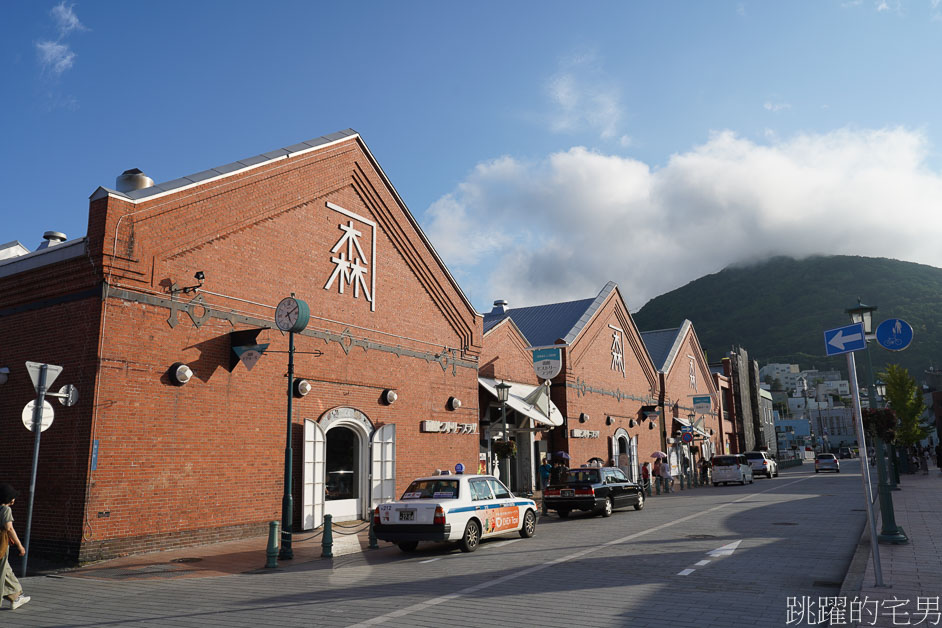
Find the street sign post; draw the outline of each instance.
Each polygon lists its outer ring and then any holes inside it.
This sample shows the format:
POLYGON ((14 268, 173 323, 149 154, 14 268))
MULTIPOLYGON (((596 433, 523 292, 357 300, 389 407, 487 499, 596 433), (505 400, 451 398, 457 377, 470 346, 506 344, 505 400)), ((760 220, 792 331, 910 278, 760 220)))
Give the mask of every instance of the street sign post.
POLYGON ((866 341, 862 322, 849 325, 825 331, 824 336, 827 356, 831 356, 866 349, 866 341))
POLYGON ((901 351, 907 348, 913 340, 913 327, 906 322, 900 319, 887 319, 880 324, 876 330, 876 339, 879 344, 888 350, 897 351, 901 351))
MULTIPOLYGON (((28 430, 33 431, 37 424, 35 421, 37 401, 35 400, 27 403, 22 413, 22 420, 24 425, 28 430)), ((54 411, 53 407, 49 402, 44 400, 42 404, 41 418, 38 424, 42 432, 46 431, 51 425, 54 419, 54 411)))

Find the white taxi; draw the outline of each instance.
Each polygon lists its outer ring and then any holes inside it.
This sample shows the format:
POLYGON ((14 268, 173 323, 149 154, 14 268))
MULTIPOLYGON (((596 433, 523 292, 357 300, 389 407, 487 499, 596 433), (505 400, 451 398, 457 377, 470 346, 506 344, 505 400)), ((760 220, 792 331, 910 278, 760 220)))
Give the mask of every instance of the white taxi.
POLYGON ((534 536, 539 510, 533 500, 514 496, 498 479, 489 475, 437 475, 415 479, 403 494, 400 500, 381 504, 375 508, 373 515, 373 530, 378 539, 396 543, 403 552, 415 551, 419 541, 458 541, 463 552, 473 552, 484 538, 516 531, 525 539, 534 536))

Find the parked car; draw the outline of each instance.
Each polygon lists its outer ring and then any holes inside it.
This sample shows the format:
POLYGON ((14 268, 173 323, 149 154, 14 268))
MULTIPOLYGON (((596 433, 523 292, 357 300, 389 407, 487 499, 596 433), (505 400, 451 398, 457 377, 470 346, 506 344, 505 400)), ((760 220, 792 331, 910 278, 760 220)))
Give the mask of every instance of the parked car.
POLYGON ((381 504, 374 509, 373 528, 378 539, 396 543, 403 552, 413 552, 420 541, 458 541, 463 552, 474 552, 482 539, 517 531, 523 539, 534 536, 539 511, 534 500, 514 496, 509 489, 492 475, 437 475, 415 479, 399 500, 381 504))
POLYGON ((554 510, 562 518, 567 517, 571 511, 576 510, 594 512, 605 517, 611 516, 613 509, 630 506, 637 510, 643 509, 645 500, 643 489, 640 485, 631 481, 621 469, 613 467, 584 467, 570 470, 564 482, 552 484, 543 491, 543 498, 549 510, 554 510))
POLYGON ((736 454, 734 455, 726 455, 714 456, 712 460, 712 482, 715 487, 720 483, 727 484, 731 482, 738 482, 743 485, 754 482, 752 468, 744 454, 736 454))
POLYGON ((834 454, 830 453, 818 453, 815 459, 815 472, 818 473, 821 471, 833 471, 839 473, 840 471, 840 463, 834 454))
POLYGON ((752 451, 744 454, 750 465, 754 475, 763 475, 770 478, 779 476, 777 462, 771 455, 764 451, 752 451))

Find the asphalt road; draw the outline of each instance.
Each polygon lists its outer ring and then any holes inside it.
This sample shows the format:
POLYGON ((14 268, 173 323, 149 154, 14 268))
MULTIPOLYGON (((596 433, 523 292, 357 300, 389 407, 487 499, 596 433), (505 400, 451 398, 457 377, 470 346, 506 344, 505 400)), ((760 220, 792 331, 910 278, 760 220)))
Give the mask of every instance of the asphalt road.
POLYGON ((446 544, 421 544, 415 554, 403 554, 393 547, 322 561, 297 564, 276 571, 182 580, 100 581, 74 577, 30 578, 25 584, 35 600, 17 611, 0 611, 0 626, 229 626, 492 626, 496 624, 551 627, 590 626, 786 626, 788 598, 837 596, 866 520, 858 461, 844 461, 841 474, 814 474, 812 465, 782 471, 778 479, 757 479, 753 485, 695 489, 649 499, 643 511, 619 510, 610 518, 574 515, 563 521, 552 515, 542 518, 533 539, 508 538, 483 542, 477 552, 467 555, 446 544))

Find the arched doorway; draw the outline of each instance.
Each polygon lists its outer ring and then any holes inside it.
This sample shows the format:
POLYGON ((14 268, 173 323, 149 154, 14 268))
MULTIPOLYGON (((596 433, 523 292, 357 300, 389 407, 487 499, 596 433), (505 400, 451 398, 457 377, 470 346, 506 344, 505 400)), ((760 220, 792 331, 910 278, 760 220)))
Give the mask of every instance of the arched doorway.
POLYGON ((356 430, 344 425, 335 425, 325 433, 325 514, 331 514, 335 520, 358 518, 361 509, 360 504, 362 477, 366 470, 361 463, 362 453, 362 439, 356 430))

